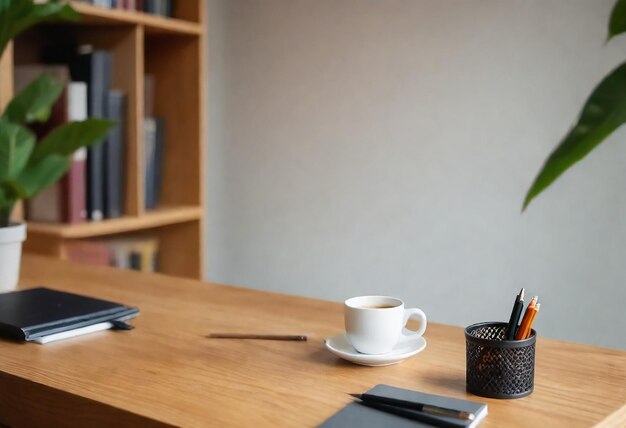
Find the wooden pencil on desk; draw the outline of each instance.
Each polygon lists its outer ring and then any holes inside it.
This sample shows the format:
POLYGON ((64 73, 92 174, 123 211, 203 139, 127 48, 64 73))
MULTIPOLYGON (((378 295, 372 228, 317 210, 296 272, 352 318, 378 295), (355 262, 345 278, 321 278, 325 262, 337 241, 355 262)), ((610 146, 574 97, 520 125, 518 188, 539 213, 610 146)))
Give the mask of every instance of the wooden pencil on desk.
POLYGON ((307 341, 307 335, 288 335, 266 334, 249 334, 227 333, 212 333, 204 337, 208 338, 223 339, 242 339, 265 340, 294 341, 307 341))

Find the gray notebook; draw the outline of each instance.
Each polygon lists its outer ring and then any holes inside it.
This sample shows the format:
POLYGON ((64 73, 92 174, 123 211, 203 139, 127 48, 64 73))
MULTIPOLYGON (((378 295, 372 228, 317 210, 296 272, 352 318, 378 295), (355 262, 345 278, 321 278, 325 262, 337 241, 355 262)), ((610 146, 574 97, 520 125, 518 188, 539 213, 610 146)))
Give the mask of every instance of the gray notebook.
MULTIPOLYGON (((366 392, 371 394, 419 402, 474 413, 477 417, 472 421, 466 421, 445 417, 437 417, 437 419, 444 420, 461 428, 472 428, 478 425, 487 414, 488 409, 486 404, 430 394, 393 387, 386 385, 378 385, 366 392)), ((325 428, 340 427, 344 428, 355 427, 361 428, 366 427, 393 427, 403 428, 428 427, 432 425, 416 421, 368 407, 355 402, 348 405, 319 426, 325 428)))

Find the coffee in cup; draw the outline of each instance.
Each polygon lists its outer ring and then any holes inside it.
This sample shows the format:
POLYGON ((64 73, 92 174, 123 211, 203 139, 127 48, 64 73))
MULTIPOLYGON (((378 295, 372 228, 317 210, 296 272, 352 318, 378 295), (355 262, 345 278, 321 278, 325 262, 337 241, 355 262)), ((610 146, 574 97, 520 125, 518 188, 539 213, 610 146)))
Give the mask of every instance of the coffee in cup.
POLYGON ((405 309, 403 300, 386 296, 362 296, 348 299, 344 304, 344 317, 346 333, 349 341, 358 352, 366 354, 384 354, 389 352, 401 341, 415 340, 424 334, 427 324, 427 318, 423 311, 417 308, 405 309), (405 328, 406 323, 411 318, 420 319, 420 328, 416 331, 412 331, 405 328))

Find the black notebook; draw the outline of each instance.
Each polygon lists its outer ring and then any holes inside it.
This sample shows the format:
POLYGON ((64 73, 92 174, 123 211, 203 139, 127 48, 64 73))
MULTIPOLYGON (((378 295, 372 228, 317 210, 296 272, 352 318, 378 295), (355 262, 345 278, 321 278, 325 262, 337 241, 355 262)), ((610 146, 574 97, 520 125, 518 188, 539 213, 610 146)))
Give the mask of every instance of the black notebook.
POLYGON ((0 294, 0 335, 7 338, 30 341, 49 335, 68 331, 109 321, 123 321, 136 316, 139 312, 138 308, 131 307, 108 301, 40 287, 8 293, 0 294))
MULTIPOLYGON (((431 416, 434 418, 445 422, 452 426, 473 428, 478 425, 487 414, 487 408, 486 404, 430 394, 393 387, 386 385, 378 385, 366 392, 375 395, 412 401, 474 413, 476 417, 473 421, 463 420, 447 417, 431 416)), ((353 402, 345 407, 322 424, 320 427, 327 428, 373 427, 372 428, 394 427, 402 428, 429 427, 434 425, 413 420, 368 407, 357 402, 353 402)))

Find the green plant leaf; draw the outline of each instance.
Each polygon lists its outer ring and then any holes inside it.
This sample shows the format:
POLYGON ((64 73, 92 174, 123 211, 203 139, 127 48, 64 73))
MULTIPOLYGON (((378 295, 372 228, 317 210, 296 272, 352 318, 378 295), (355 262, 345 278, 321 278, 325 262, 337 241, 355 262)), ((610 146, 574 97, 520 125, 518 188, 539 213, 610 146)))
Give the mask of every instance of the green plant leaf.
POLYGON ((82 121, 69 123, 56 128, 47 135, 35 148, 32 155, 32 161, 36 162, 52 154, 64 156, 69 156, 75 152, 78 148, 89 146, 102 141, 107 134, 109 130, 114 124, 114 122, 101 119, 89 119, 82 121))
POLYGON ((530 202, 570 167, 582 159, 619 127, 626 122, 626 63, 623 63, 602 80, 590 95, 583 108, 577 123, 565 137, 548 158, 528 191, 524 201, 522 210, 526 209, 530 202))
POLYGON ((0 190, 0 227, 7 227, 10 223, 11 215, 13 208, 15 204, 15 200, 11 200, 7 198, 1 187, 0 190))
POLYGON ((626 32, 626 0, 617 0, 612 10, 609 22, 608 30, 608 34, 607 41, 619 34, 626 32))
POLYGON ((16 123, 28 123, 36 121, 43 122, 47 121, 50 115, 51 109, 61 93, 63 89, 63 84, 52 76, 43 74, 30 83, 11 100, 7 107, 3 116, 10 121, 16 123))
POLYGON ((70 157, 53 154, 34 162, 29 162, 16 179, 6 181, 3 185, 4 190, 7 196, 17 199, 28 199, 33 197, 40 191, 54 183, 66 173, 70 165, 70 157))
POLYGON ((81 16, 69 5, 55 1, 35 4, 32 0, 0 0, 0 57, 11 39, 23 31, 32 26, 43 22, 62 19, 63 20, 77 20, 81 16))
POLYGON ((19 125, 4 120, 0 120, 0 183, 5 180, 17 177, 27 163, 35 144, 35 136, 28 130, 19 125))

